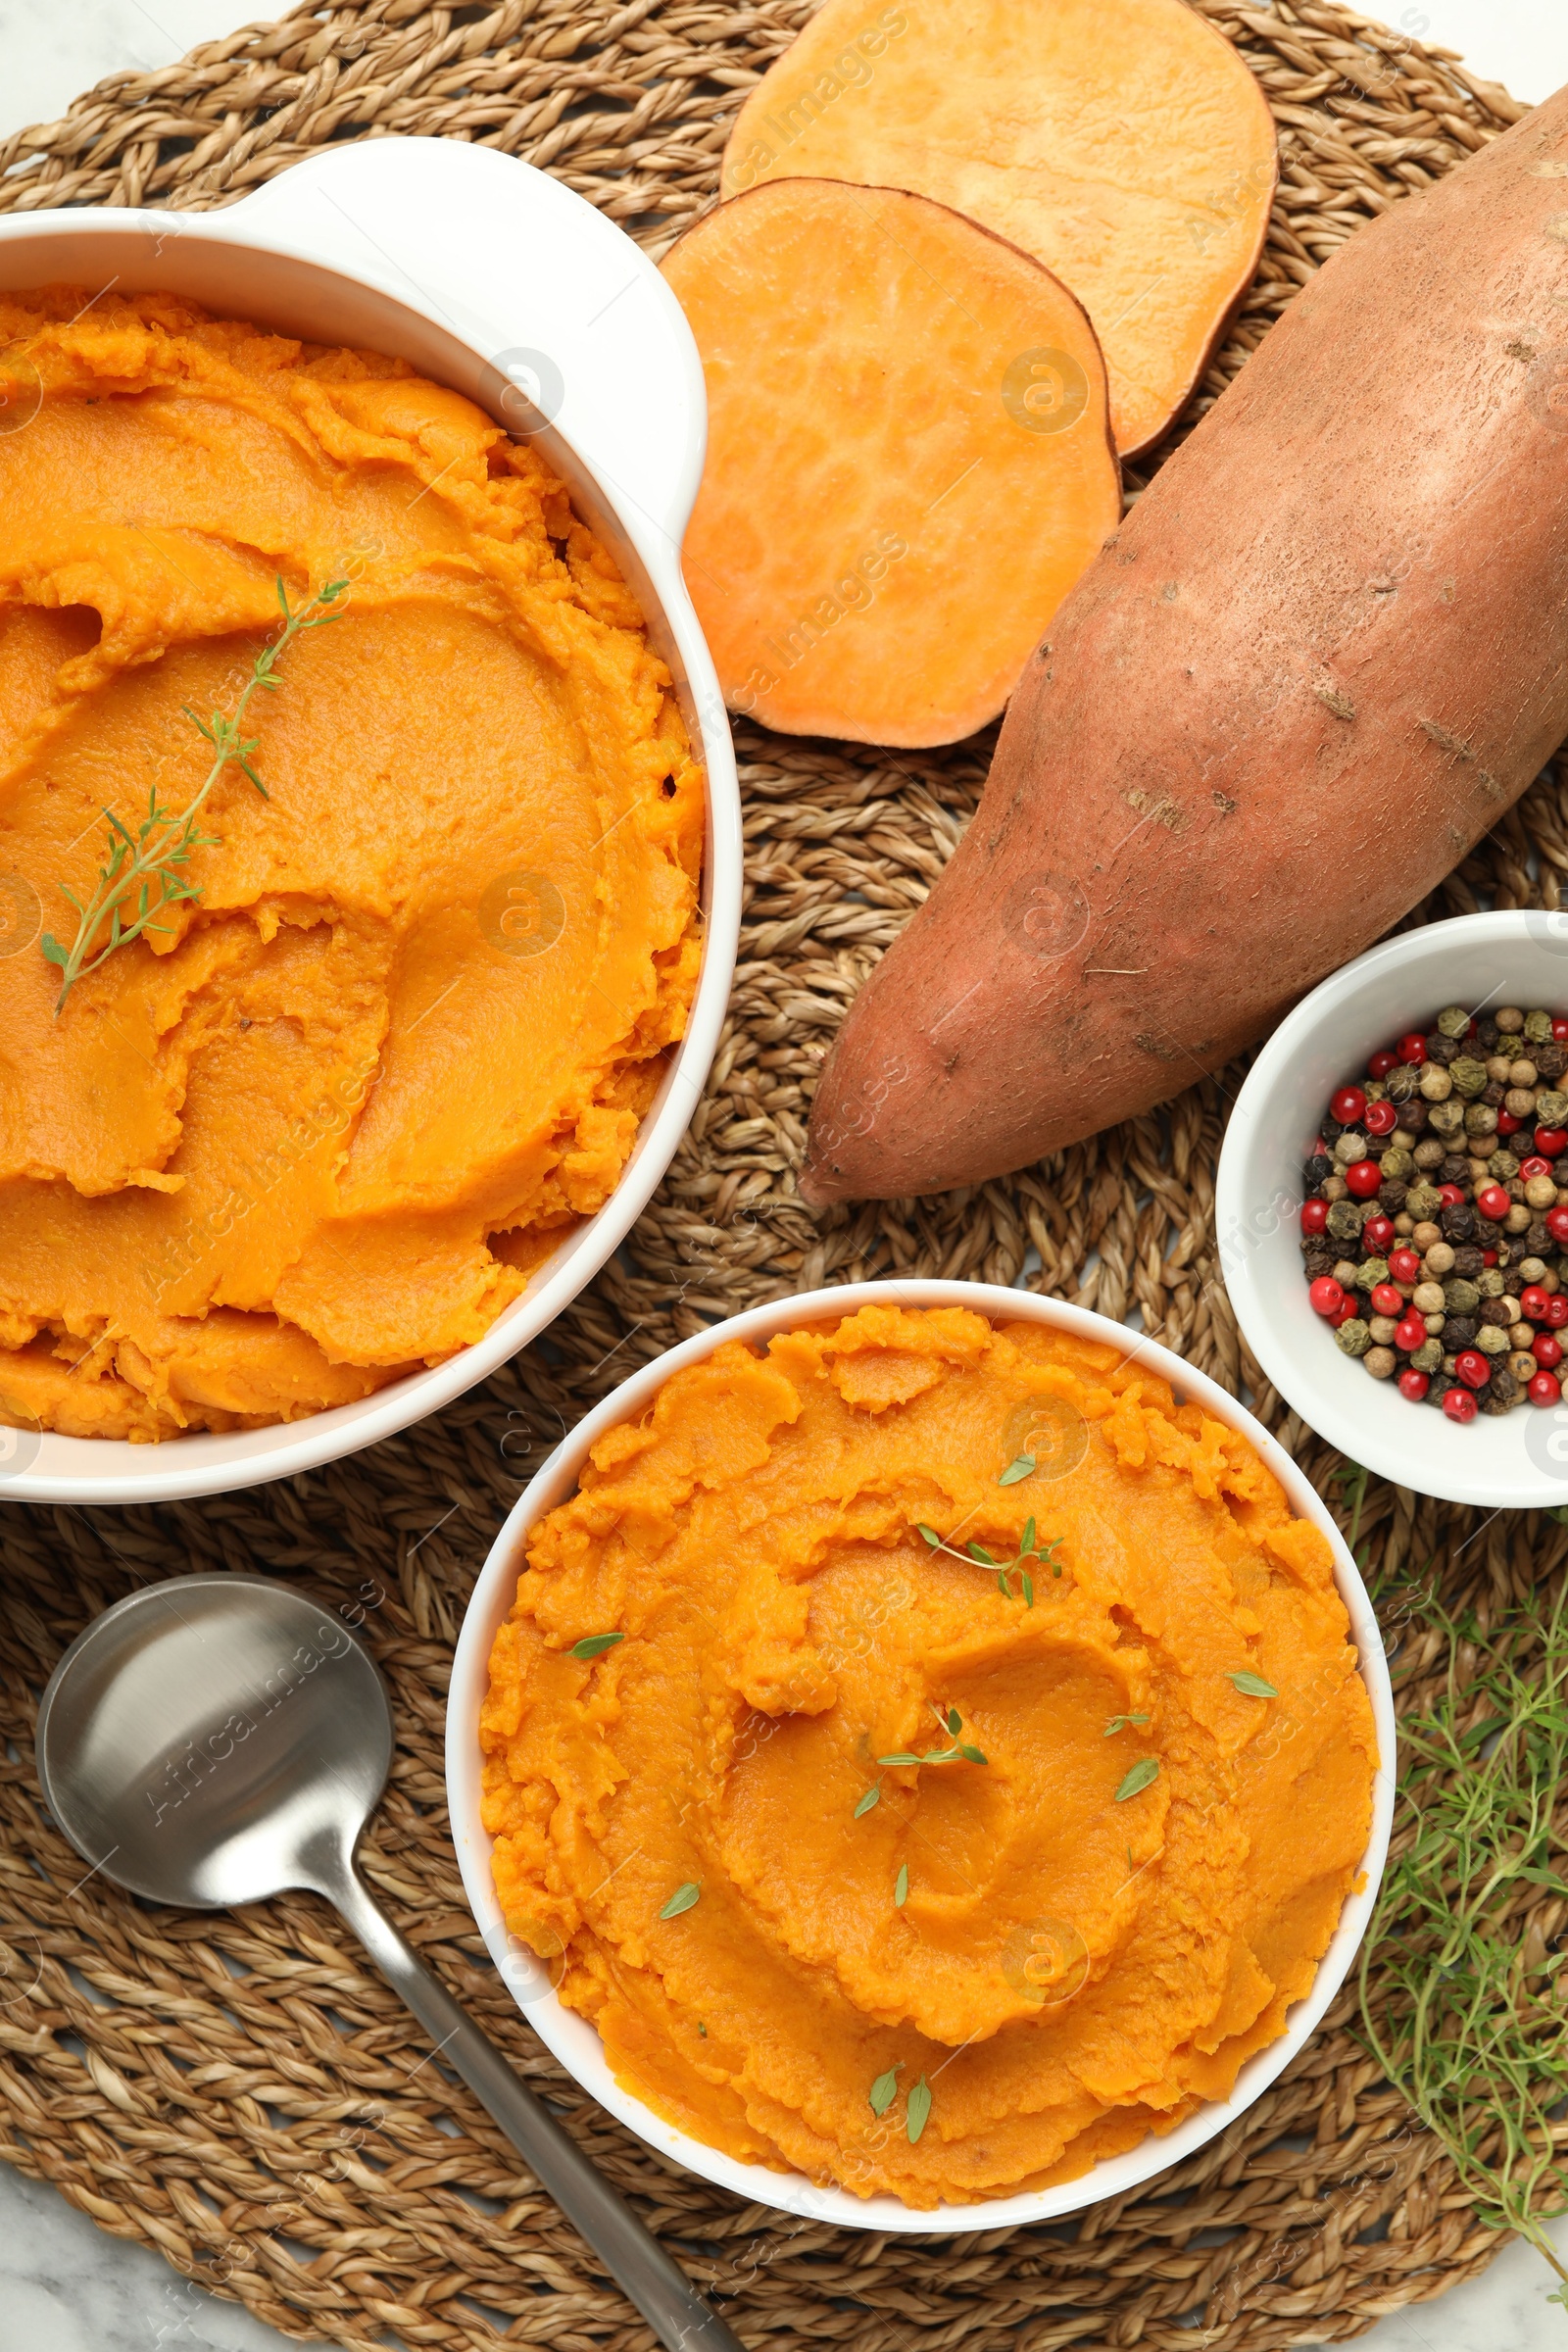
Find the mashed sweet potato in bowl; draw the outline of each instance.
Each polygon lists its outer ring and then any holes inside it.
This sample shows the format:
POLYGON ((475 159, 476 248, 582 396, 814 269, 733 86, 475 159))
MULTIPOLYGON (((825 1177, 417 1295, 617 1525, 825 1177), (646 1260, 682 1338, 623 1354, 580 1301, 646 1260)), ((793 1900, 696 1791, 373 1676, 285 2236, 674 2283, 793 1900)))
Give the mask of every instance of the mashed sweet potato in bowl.
POLYGON ((678 309, 635 245, 569 191, 506 158, 419 139, 328 155, 224 213, 168 220, 77 212, 0 224, 0 1491, 51 1498, 117 1500, 220 1490, 324 1462, 444 1403, 545 1327, 617 1245, 662 1175, 699 1094, 725 1002, 739 912, 739 811, 723 712, 679 572, 679 534, 702 456, 702 374, 678 309), (115 843, 169 842, 193 804, 201 821, 143 935, 87 961, 61 996, 62 962, 115 843), (222 719, 245 694, 246 753, 202 792, 222 719), (248 691, 258 653, 279 648, 266 691, 248 691), (324 624, 279 642, 286 611, 324 624))
POLYGON ((733 1319, 652 1364, 591 1413, 524 1494, 480 1576, 457 1654, 448 1722, 448 1792, 466 1888, 494 1956, 538 2032, 589 2089, 670 2160, 763 2203, 869 2229, 980 2229, 1061 2214, 1138 2184, 1234 2121, 1302 2045, 1344 1978, 1371 1911, 1390 1828, 1394 1733, 1387 1673, 1373 1610, 1329 1514, 1298 1468, 1243 1407, 1162 1348, 1079 1308, 990 1286, 913 1281, 818 1292, 733 1319))

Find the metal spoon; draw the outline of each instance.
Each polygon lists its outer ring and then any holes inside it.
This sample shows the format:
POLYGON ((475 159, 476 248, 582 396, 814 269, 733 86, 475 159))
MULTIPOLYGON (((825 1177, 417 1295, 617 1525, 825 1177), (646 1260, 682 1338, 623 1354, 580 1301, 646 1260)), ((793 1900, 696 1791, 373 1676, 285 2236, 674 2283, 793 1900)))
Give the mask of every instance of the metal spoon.
POLYGON ((333 1614, 270 1579, 231 1574, 181 1576, 137 1592, 97 1618, 65 1652, 46 1689, 36 1728, 37 1760, 44 1795, 56 1822, 86 1861, 127 1889, 159 1903, 211 1909, 253 1902, 293 1887, 315 1890, 337 1908, 384 1975, 670 2352, 742 2352, 732 2332, 427 1969, 374 1901, 353 1865, 358 1839, 385 1786, 393 1748, 393 1722, 383 1683, 369 1657, 333 1614))

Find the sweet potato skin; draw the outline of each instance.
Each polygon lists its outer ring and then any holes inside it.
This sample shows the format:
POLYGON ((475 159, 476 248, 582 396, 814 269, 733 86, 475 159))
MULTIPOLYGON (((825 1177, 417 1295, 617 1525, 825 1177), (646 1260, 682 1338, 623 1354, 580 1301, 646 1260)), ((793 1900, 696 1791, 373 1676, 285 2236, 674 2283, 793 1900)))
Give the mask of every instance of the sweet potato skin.
POLYGON ((1450 176, 1356 234, 1302 292, 1068 597, 1013 697, 977 817, 931 896, 860 992, 819 1083, 802 1183, 808 1200, 912 1196, 999 1175, 1170 1097, 1258 1036, 1310 985, 1370 943, 1444 876, 1518 796, 1568 729, 1568 88, 1450 176))

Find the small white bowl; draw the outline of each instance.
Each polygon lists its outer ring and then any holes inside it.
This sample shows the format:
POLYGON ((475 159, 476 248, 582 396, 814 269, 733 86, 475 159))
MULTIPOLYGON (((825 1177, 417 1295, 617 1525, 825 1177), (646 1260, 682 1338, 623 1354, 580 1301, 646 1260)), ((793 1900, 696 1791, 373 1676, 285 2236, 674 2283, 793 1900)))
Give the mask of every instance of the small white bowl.
POLYGON ((487 148, 437 138, 385 138, 340 148, 296 166, 232 207, 205 214, 86 208, 13 214, 0 222, 0 287, 10 292, 61 281, 124 292, 166 289, 286 334, 400 356, 536 443, 639 595, 653 643, 668 665, 708 785, 704 960, 687 1027, 616 1188, 601 1211, 572 1230, 480 1341, 440 1365, 411 1375, 355 1403, 257 1431, 194 1434, 152 1446, 0 1428, 0 1496, 75 1503, 129 1503, 220 1493, 302 1472, 385 1438, 454 1399, 538 1335, 570 1302, 620 1244, 665 1172, 701 1096, 726 1008, 739 926, 742 858, 740 799, 723 699, 682 577, 679 550, 706 454, 706 396, 700 361, 685 317, 657 268, 619 228, 556 178, 487 148))
POLYGON ((1238 1097, 1222 1148, 1216 1183, 1216 1230, 1220 1270, 1244 1337, 1269 1381, 1312 1429, 1351 1459, 1410 1491, 1491 1508, 1539 1508, 1568 1503, 1568 1405, 1544 1409, 1529 1404, 1458 1426, 1433 1407, 1413 1404, 1339 1353, 1331 1328, 1309 1305, 1299 1248, 1304 1164, 1335 1088, 1363 1076, 1370 1055, 1412 1029, 1425 1032, 1445 1005, 1461 1003, 1477 1013, 1494 1004, 1568 1011, 1568 914, 1513 909, 1460 918, 1396 935, 1333 975, 1296 1006, 1262 1048, 1238 1097))
POLYGON ((928 1280, 846 1285, 780 1299, 725 1321, 654 1360, 605 1398, 552 1454, 511 1512, 477 1580, 455 1653, 447 1719, 446 1757, 450 1819, 466 1890, 493 1960, 536 2033, 579 2084, 668 2162, 757 2204, 848 2228, 914 2233, 971 2232, 1051 2220, 1132 2189, 1199 2149, 1243 2115, 1303 2047, 1346 1977, 1371 1917, 1388 1846, 1394 1798, 1395 1719, 1383 1642, 1369 1596, 1335 1522, 1304 1475, 1255 1419, 1213 1382, 1167 1350, 1098 1314, 1024 1291, 961 1282, 928 1280), (918 2211, 886 2194, 863 2199, 847 2189, 732 2159, 666 2123, 614 2080, 595 2027, 561 2004, 538 1961, 505 1927, 491 1876, 492 1840, 481 1820, 481 1757, 477 1730, 494 1638, 512 1605, 530 1529, 571 1494, 589 1449, 608 1428, 642 1415, 669 1375, 733 1340, 762 1348, 778 1332, 838 1319, 867 1304, 891 1302, 912 1307, 966 1307, 995 1320, 1033 1320, 1135 1354, 1186 1397, 1245 1435, 1284 1488, 1294 1511, 1319 1527, 1328 1539, 1374 1716, 1380 1754, 1362 1887, 1348 1898, 1309 1993, 1290 2010, 1285 2034, 1243 2066, 1231 2099, 1206 2105, 1173 2132, 1101 2164, 1077 2181, 1004 2198, 918 2211))

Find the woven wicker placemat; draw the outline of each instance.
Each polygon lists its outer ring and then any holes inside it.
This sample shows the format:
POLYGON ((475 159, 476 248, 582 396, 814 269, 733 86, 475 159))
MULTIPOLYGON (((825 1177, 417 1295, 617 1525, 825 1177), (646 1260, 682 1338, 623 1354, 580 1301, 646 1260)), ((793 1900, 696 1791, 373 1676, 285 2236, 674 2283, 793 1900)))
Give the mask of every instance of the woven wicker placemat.
MULTIPOLYGON (((0 1638, 7 1761, 0 1762, 0 2154, 288 2332, 353 2345, 645 2347, 652 2339, 326 1910, 306 1897, 216 1917, 157 1911, 88 1876, 43 1815, 31 1761, 35 1699, 58 1653, 93 1614, 146 1579, 222 1566, 289 1576, 362 1628, 393 1689, 401 1740, 390 1792, 367 1843, 368 1874, 406 1933, 757 2347, 856 2346, 856 2352, 1045 2352, 1061 2345, 1273 2347, 1346 2335, 1482 2268, 1495 2249, 1441 2155, 1358 2049, 1343 1999, 1298 2064, 1229 2133, 1166 2175, 1063 2226, 910 2241, 787 2222, 666 2170, 569 2084, 525 2027, 483 1954, 448 1849, 441 1758, 444 1682, 463 1604, 497 1524, 539 1460, 595 1396, 678 1335, 786 1289, 900 1271, 1032 1285, 1139 1321, 1237 1392, 1243 1388, 1326 1490, 1337 1460, 1285 1412, 1242 1348, 1215 1274, 1211 1181, 1234 1070, 1148 1117, 976 1192, 809 1216, 792 1189, 813 1077, 848 999, 930 884, 975 804, 990 742, 929 757, 828 749, 740 729, 749 834, 748 909, 730 1020, 692 1130, 629 1248, 538 1348, 439 1417, 324 1472, 204 1503, 114 1510, 5 1508, 0 1638)), ((656 248, 712 195, 725 122, 808 11, 797 1, 516 0, 452 9, 371 0, 293 13, 155 73, 113 75, 57 123, 0 143, 0 210, 84 202, 221 205, 333 140, 409 131, 479 140, 551 169, 656 248)), ((1259 276, 1190 415, 1200 414, 1309 272, 1360 222, 1461 160, 1525 110, 1460 69, 1341 8, 1197 1, 1256 71, 1280 124, 1285 173, 1259 276)), ((1438 1505, 1372 1482, 1360 1533, 1402 1627, 1406 1690, 1421 1695, 1439 1644, 1399 1603, 1403 1577, 1431 1571, 1487 1616, 1568 1559, 1568 1528, 1438 1505)), ((1494 904, 1555 906, 1568 862, 1568 803, 1548 773, 1413 921, 1494 904)))

